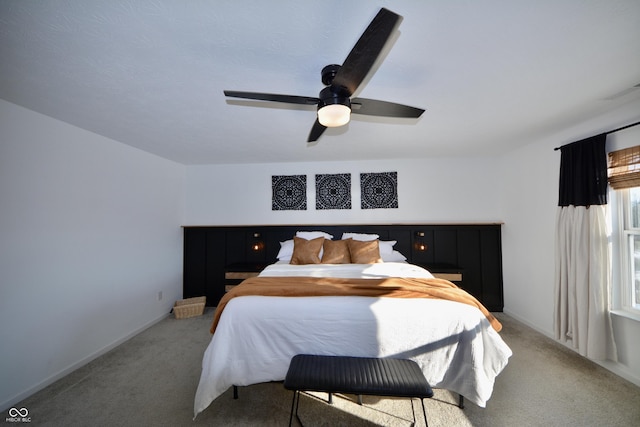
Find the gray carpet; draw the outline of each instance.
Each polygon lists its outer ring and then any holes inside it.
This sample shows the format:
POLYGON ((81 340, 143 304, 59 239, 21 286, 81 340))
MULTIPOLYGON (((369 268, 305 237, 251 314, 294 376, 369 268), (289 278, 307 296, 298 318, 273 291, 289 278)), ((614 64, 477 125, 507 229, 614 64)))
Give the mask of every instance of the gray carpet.
MULTIPOLYGON (((204 316, 179 320, 168 317, 110 352, 16 405, 28 409, 32 425, 73 426, 286 426, 289 420, 292 392, 285 390, 281 383, 269 383, 240 388, 240 398, 234 401, 231 389, 215 401, 193 422, 193 401, 199 377, 202 355, 210 339, 208 331, 213 312, 208 308, 204 316)), ((497 379, 493 395, 485 409, 468 402, 463 411, 456 406, 457 397, 444 390, 437 390, 434 398, 425 401, 430 426, 640 426, 640 388, 600 367, 507 316, 498 314, 504 328, 501 334, 514 353, 507 367, 497 379)), ((364 396, 364 406, 357 405, 354 396, 335 396, 333 405, 326 404, 326 395, 303 395, 300 404, 300 416, 306 426, 410 426, 412 417, 411 402, 405 399, 387 399, 364 396)), ((424 425, 419 400, 412 402, 416 410, 417 426, 424 425)))

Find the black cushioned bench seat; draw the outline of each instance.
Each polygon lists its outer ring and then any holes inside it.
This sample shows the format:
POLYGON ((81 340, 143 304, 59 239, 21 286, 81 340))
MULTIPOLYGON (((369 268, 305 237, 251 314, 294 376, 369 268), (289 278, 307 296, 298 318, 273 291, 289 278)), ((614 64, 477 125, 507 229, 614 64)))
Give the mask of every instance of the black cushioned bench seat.
POLYGON ((299 392, 304 391, 397 397, 420 398, 426 425, 428 425, 423 399, 433 397, 433 391, 418 365, 414 361, 406 359, 378 358, 370 358, 342 356, 297 355, 292 358, 284 383, 285 388, 294 392, 289 426, 291 423, 294 411, 298 419, 299 392))

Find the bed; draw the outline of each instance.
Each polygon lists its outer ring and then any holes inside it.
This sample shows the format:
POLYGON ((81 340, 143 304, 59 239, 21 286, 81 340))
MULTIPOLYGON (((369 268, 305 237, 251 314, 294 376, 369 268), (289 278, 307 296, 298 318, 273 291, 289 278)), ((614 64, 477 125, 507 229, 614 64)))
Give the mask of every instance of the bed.
MULTIPOLYGON (((232 298, 223 298, 214 318, 211 341, 204 354, 200 381, 195 395, 194 412, 196 416, 209 406, 211 402, 232 386, 245 386, 264 382, 284 380, 291 358, 297 354, 337 355, 406 358, 416 361, 432 386, 452 391, 483 408, 492 394, 495 378, 505 367, 512 352, 499 335, 500 323, 475 305, 429 297, 405 297, 382 293, 376 296, 329 294, 320 296, 290 296, 241 294, 232 298)), ((406 262, 385 243, 376 240, 378 263, 324 263, 318 262, 294 264, 285 256, 262 271, 257 280, 279 281, 283 283, 311 278, 344 282, 348 279, 358 282, 405 278, 421 281, 438 281, 426 269, 406 262)), ((315 261, 330 258, 332 251, 325 242, 315 261)))

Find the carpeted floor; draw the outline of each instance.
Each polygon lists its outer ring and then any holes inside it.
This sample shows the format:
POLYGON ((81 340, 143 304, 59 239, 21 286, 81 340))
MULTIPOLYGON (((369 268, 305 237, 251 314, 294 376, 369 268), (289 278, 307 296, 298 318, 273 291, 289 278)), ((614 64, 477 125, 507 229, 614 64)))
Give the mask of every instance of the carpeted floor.
MULTIPOLYGON (((286 426, 289 420, 292 392, 285 390, 281 383, 269 383, 240 388, 240 399, 234 400, 230 389, 193 421, 193 401, 200 373, 202 355, 210 339, 209 330, 213 309, 207 309, 204 316, 179 320, 168 317, 122 345, 15 406, 28 408, 31 425, 74 426, 286 426)), ((444 390, 436 390, 436 397, 425 401, 430 426, 640 426, 640 388, 574 353, 504 314, 497 314, 504 327, 501 334, 514 353, 506 368, 497 379, 493 395, 485 409, 468 402, 463 410, 456 406, 457 397, 444 390)), ((334 405, 328 405, 323 394, 302 396, 299 411, 305 426, 410 426, 412 418, 411 403, 406 399, 387 399, 364 396, 364 406, 357 405, 354 396, 334 396, 334 405)), ((417 400, 412 403, 416 410, 417 426, 424 425, 420 404, 417 400)))

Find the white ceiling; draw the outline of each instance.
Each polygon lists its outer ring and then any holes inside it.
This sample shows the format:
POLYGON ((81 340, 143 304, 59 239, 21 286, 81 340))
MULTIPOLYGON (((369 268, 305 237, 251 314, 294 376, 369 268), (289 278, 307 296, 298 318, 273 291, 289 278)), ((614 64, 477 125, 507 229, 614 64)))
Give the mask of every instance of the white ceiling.
POLYGON ((490 155, 522 145, 640 97, 640 60, 640 0, 449 1, 445 0, 346 1, 256 0, 0 0, 0 98, 129 145, 186 164, 320 161, 490 155), (307 146, 306 139, 316 116, 314 107, 225 99, 223 89, 316 96, 322 87, 320 71, 325 65, 342 62, 380 7, 385 7, 405 17, 378 67, 355 95, 426 108, 424 115, 418 120, 354 116, 346 127, 327 130, 315 146, 307 146))

